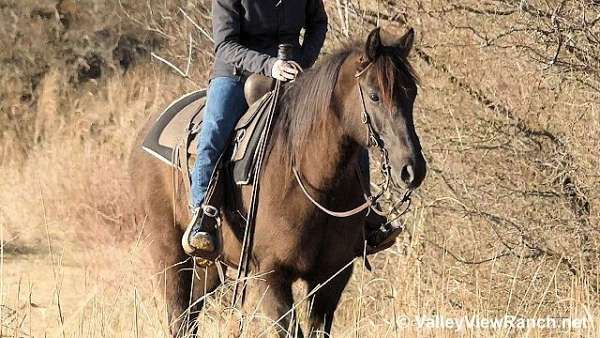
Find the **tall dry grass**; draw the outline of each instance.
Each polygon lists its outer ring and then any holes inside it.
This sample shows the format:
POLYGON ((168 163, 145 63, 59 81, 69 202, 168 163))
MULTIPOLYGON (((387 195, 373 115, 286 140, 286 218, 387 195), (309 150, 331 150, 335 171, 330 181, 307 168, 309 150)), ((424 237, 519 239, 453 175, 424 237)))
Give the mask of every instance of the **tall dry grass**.
MULTIPOLYGON (((600 140, 597 46, 591 43, 600 35, 599 8, 594 2, 536 1, 521 2, 351 1, 328 1, 331 25, 326 53, 353 34, 363 34, 378 21, 396 28, 406 23, 417 28, 418 41, 411 60, 422 80, 414 116, 429 165, 429 174, 406 221, 409 230, 394 248, 372 258, 374 273, 368 273, 360 262, 340 305, 334 329, 335 337, 453 337, 457 336, 598 337, 599 328, 598 155, 600 140), (454 330, 402 328, 403 317, 428 316, 497 318, 508 314, 526 317, 567 317, 588 319, 587 329, 489 330, 454 330)), ((164 337, 169 329, 161 299, 164 287, 153 284, 144 250, 147 244, 132 218, 124 165, 136 130, 150 113, 163 108, 170 100, 204 82, 211 59, 208 40, 182 13, 179 7, 209 32, 208 2, 59 2, 38 3, 29 0, 0 5, 3 31, 0 55, 0 111, 0 243, 0 336, 117 337, 164 337), (121 35, 133 36, 149 49, 185 70, 191 33, 194 58, 189 81, 180 78, 145 52, 137 60, 125 73, 113 52, 121 35), (105 59, 100 79, 79 80, 78 75, 92 53, 105 59)), ((224 333, 229 289, 225 288, 209 298, 198 323, 203 337, 221 337, 224 333)), ((258 316, 253 321, 270 325, 258 316)))

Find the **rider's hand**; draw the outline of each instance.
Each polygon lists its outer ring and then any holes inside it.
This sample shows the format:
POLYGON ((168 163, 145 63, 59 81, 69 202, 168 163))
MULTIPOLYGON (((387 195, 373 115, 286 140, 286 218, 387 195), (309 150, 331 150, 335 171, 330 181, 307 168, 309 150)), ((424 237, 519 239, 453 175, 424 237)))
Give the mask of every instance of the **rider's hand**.
POLYGON ((278 80, 282 81, 295 80, 298 74, 302 72, 302 68, 296 61, 291 61, 277 60, 274 65, 272 69, 272 77, 278 80))

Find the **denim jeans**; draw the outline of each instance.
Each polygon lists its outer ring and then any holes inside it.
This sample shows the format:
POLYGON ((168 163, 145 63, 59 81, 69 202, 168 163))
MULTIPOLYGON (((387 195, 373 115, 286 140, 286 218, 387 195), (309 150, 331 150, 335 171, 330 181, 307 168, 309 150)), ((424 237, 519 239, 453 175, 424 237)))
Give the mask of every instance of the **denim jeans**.
MULTIPOLYGON (((199 135, 197 156, 192 173, 192 207, 200 207, 202 203, 217 161, 230 141, 232 132, 239 119, 248 108, 243 89, 245 83, 229 77, 217 77, 210 81, 207 96, 207 105, 199 135)), ((361 171, 365 176, 365 183, 370 183, 369 162, 369 152, 365 149, 359 156, 359 163, 361 171)), ((366 188, 370 190, 370 185, 366 188)))
POLYGON ((234 128, 240 118, 248 107, 244 94, 244 82, 228 77, 216 77, 210 82, 207 94, 207 104, 198 140, 198 153, 192 173, 192 185, 191 189, 192 199, 192 207, 200 207, 203 202, 216 162, 228 145, 234 128))

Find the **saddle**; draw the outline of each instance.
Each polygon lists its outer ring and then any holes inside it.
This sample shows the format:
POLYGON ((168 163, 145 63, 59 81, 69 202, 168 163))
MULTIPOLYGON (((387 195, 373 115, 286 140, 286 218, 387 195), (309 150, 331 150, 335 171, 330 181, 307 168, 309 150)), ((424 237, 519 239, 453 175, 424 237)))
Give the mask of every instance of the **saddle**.
MULTIPOLYGON (((206 107, 206 90, 199 90, 187 94, 174 101, 162 112, 145 137, 142 147, 147 153, 171 166, 189 174, 189 165, 191 161, 197 154, 197 138, 202 125, 203 117, 206 107)), ((255 163, 255 155, 260 135, 266 124, 266 113, 271 97, 274 80, 261 75, 253 74, 246 81, 244 91, 249 108, 236 125, 229 145, 226 149, 223 160, 234 182, 239 185, 245 185, 250 184, 255 163)))

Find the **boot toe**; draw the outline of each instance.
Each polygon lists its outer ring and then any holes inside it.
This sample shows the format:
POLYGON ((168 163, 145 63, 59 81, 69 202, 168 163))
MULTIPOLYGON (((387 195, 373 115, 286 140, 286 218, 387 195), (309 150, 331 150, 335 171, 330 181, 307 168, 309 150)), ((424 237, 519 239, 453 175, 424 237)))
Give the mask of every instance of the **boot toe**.
POLYGON ((392 246, 395 242, 397 237, 403 232, 404 228, 399 222, 397 225, 395 221, 394 223, 390 224, 387 229, 383 230, 381 228, 373 232, 367 239, 367 254, 373 254, 379 252, 388 248, 392 246))
POLYGON ((195 249, 207 252, 213 252, 216 250, 213 236, 205 232, 199 232, 190 236, 189 244, 195 249))

